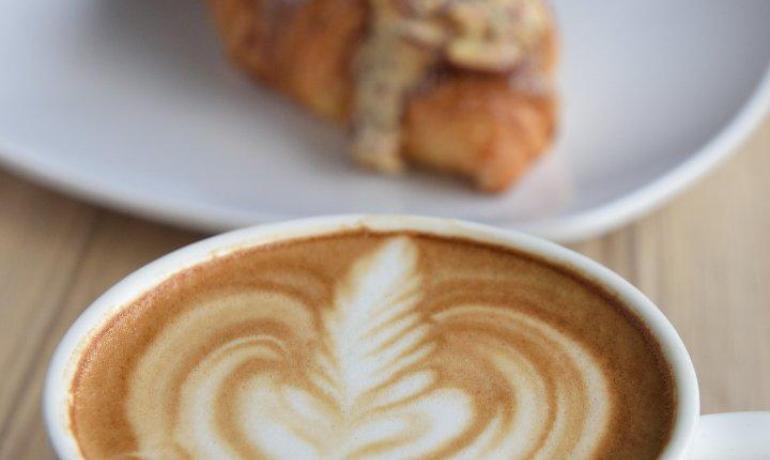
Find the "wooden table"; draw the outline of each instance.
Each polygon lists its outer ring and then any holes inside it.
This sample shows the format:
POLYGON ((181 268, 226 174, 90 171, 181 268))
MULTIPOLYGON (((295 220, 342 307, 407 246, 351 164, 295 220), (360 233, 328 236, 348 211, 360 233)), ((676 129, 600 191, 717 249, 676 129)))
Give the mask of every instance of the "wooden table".
MULTIPOLYGON (((711 175, 656 213, 601 238, 570 246, 619 272, 654 300, 676 326, 693 357, 700 381, 703 413, 770 408, 770 122, 769 118, 733 158, 711 175)), ((0 375, 0 459, 30 459, 53 458, 42 424, 40 402, 42 381, 51 352, 73 319, 106 288, 135 269, 171 250, 206 236, 150 222, 79 202, 0 170, 0 375)))

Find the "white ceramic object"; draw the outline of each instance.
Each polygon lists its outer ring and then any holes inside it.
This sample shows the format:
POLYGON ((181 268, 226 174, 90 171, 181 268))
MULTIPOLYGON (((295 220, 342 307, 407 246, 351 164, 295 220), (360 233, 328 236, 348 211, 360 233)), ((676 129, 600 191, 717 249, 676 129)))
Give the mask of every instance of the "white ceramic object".
POLYGON ((671 438, 661 455, 660 459, 727 460, 757 460, 770 458, 770 412, 724 414, 703 417, 699 427, 699 393, 697 379, 688 353, 674 328, 656 306, 633 286, 608 269, 579 254, 549 242, 524 234, 459 221, 406 216, 352 216, 324 217, 242 229, 210 238, 178 250, 149 264, 130 275, 97 299, 72 325, 55 351, 46 378, 43 403, 46 423, 50 438, 58 454, 65 460, 78 458, 78 448, 69 428, 69 391, 80 351, 98 329, 124 306, 177 272, 236 250, 293 238, 309 237, 358 228, 367 228, 379 231, 414 231, 453 237, 461 237, 513 248, 579 271, 614 294, 644 322, 661 347, 664 357, 671 367, 678 400, 671 438))
POLYGON ((698 428, 689 457, 692 460, 770 460, 770 412, 737 412, 702 416, 698 428))
POLYGON ((770 100, 770 2, 763 0, 684 0, 554 1, 561 28, 563 55, 560 77, 563 97, 562 128, 557 146, 516 188, 499 196, 483 196, 454 180, 417 172, 401 178, 380 177, 355 169, 348 160, 344 130, 314 119, 275 94, 252 84, 225 61, 202 0, 0 0, 0 162, 53 186, 91 200, 161 220, 212 230, 313 215, 358 212, 398 212, 460 218, 521 230, 564 241, 591 236, 624 223, 668 199, 725 158, 761 118, 770 100))

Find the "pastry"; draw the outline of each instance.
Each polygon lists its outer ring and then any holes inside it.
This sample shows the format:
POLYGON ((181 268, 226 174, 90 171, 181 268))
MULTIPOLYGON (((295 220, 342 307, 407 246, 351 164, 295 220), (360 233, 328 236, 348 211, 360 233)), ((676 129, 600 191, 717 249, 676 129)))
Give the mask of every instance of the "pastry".
POLYGON ((556 123, 557 103, 552 81, 557 57, 556 31, 551 11, 543 0, 209 0, 228 55, 234 63, 257 79, 285 93, 320 116, 338 120, 350 128, 352 156, 361 164, 386 173, 400 172, 407 162, 467 177, 483 191, 503 191, 526 171, 553 141, 556 123))

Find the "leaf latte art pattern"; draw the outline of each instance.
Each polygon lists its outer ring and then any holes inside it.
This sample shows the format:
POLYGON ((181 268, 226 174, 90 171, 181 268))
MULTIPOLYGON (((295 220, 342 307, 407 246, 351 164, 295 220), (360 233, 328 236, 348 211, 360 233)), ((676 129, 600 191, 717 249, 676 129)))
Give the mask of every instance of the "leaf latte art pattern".
POLYGON ((202 458, 268 457, 279 458, 444 458, 454 454, 459 458, 551 457, 558 452, 571 451, 576 458, 589 456, 603 434, 608 412, 605 384, 601 371, 582 348, 548 324, 524 315, 480 305, 458 305, 428 317, 416 308, 421 299, 421 277, 417 269, 418 250, 404 237, 389 239, 374 252, 358 260, 334 289, 334 304, 323 309, 316 323, 310 309, 277 292, 240 293, 182 316, 154 344, 135 371, 128 405, 131 423, 138 436, 140 457, 161 459, 186 453, 202 458), (162 375, 184 343, 194 339, 185 336, 201 322, 211 322, 209 333, 222 337, 188 374, 164 381, 144 377, 162 375), (153 411, 153 407, 175 407, 175 414, 153 411), (554 380, 554 369, 567 374, 570 378, 554 380), (255 327, 232 333, 247 320, 255 327), (178 400, 173 405, 163 400, 178 393, 178 400), (527 352, 522 353, 510 345, 519 342, 527 352), (462 340, 453 342, 455 332, 462 340))
POLYGON ((72 387, 71 421, 85 458, 202 459, 446 459, 656 458, 667 439, 673 406, 670 380, 643 329, 603 294, 544 263, 498 248, 404 233, 372 234, 362 232, 251 249, 196 266, 176 275, 114 315, 93 338, 81 357, 72 387))

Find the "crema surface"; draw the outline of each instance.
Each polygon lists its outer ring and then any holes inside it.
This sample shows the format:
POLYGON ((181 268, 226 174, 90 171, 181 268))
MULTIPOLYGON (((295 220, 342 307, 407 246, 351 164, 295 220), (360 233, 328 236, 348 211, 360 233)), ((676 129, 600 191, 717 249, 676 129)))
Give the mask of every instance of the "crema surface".
POLYGON ((85 458, 210 459, 280 458, 285 459, 445 459, 656 458, 669 439, 676 402, 670 372, 649 332, 616 299, 573 272, 501 247, 422 234, 376 233, 362 230, 247 249, 198 265, 171 277, 112 316, 84 346, 71 388, 70 424, 85 458))

